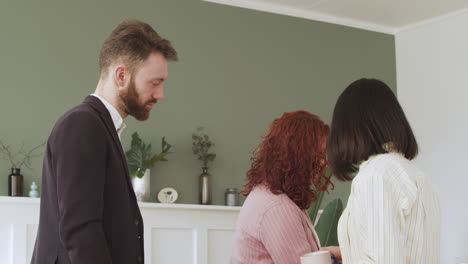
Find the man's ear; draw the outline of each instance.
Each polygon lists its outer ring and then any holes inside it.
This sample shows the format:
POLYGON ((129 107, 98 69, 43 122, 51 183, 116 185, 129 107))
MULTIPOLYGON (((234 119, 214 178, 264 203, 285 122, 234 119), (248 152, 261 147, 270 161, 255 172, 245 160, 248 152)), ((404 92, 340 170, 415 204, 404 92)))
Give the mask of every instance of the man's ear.
POLYGON ((116 65, 113 70, 112 75, 114 81, 117 87, 121 88, 126 87, 127 84, 129 80, 129 73, 128 69, 125 65, 121 64, 120 65, 116 65))

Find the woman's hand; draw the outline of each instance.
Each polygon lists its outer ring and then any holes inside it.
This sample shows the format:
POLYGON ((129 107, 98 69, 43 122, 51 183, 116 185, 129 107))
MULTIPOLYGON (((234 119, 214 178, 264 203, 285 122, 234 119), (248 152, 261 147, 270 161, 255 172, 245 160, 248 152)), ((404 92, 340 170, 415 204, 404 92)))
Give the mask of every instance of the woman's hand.
POLYGON ((341 264, 342 260, 341 251, 339 246, 332 246, 328 247, 322 247, 320 250, 328 251, 335 256, 335 257, 341 264))

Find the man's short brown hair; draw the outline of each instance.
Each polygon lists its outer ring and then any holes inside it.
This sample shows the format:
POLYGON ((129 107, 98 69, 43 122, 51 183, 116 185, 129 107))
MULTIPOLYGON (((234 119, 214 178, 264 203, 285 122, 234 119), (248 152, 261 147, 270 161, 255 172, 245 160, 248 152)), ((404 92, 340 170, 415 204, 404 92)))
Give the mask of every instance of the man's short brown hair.
POLYGON ((163 38, 148 24, 138 20, 132 19, 128 19, 120 23, 111 33, 106 39, 100 51, 99 62, 101 76, 106 73, 111 65, 116 62, 122 62, 128 67, 131 72, 135 71, 135 67, 138 63, 147 59, 150 54, 154 52, 162 54, 167 60, 174 61, 178 60, 177 52, 176 51, 168 40, 163 38))

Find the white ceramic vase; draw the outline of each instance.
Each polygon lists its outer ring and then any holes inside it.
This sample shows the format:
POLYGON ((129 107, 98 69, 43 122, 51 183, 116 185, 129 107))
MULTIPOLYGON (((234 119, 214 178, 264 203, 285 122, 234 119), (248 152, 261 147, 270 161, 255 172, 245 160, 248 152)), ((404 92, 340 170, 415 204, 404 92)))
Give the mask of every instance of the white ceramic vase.
POLYGON ((137 199, 139 201, 144 201, 142 202, 149 201, 150 199, 150 169, 146 169, 144 174, 142 178, 139 178, 135 176, 133 176, 132 181, 133 188, 137 199))

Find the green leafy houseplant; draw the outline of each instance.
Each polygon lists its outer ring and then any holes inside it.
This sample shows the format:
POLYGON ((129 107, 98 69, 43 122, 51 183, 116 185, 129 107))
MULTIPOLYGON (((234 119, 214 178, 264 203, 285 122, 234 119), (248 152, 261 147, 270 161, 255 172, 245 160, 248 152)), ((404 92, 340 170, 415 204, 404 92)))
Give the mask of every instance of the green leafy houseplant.
POLYGON ((339 219, 343 211, 343 204, 341 199, 337 198, 328 203, 328 204, 323 211, 321 215, 315 228, 318 236, 320 240, 322 247, 333 246, 337 246, 339 245, 338 241, 337 230, 339 219))
POLYGON ((308 210, 308 214, 310 218, 312 223, 315 225, 317 216, 320 209, 321 204, 325 193, 324 191, 319 191, 318 194, 317 201, 311 205, 309 209, 308 210))
MULTIPOLYGON (((343 211, 343 205, 342 200, 338 198, 333 200, 327 204, 317 222, 317 216, 321 206, 325 192, 323 191, 318 191, 318 197, 316 202, 312 204, 310 208, 307 211, 312 223, 313 223, 318 236, 322 247, 331 246, 335 246, 339 245, 337 237, 337 227, 339 219, 343 211)), ((327 169, 326 173, 328 177, 331 172, 327 169)), ((312 188, 316 188, 313 185, 312 188)))
POLYGON ((192 141, 193 139, 192 147, 193 153, 197 156, 199 161, 200 159, 203 163, 203 168, 208 168, 211 162, 216 158, 216 154, 212 152, 209 152, 210 148, 214 146, 214 144, 205 133, 203 128, 199 127, 196 132, 192 134, 192 141))
POLYGON ((157 162, 162 161, 167 161, 166 156, 173 152, 169 152, 172 146, 172 145, 167 142, 163 136, 161 143, 161 153, 153 155, 151 151, 151 144, 145 144, 139 136, 137 132, 134 132, 132 135, 131 148, 125 153, 126 155, 129 171, 130 175, 133 175, 139 178, 142 178, 146 170, 147 169, 153 167, 157 162))
MULTIPOLYGON (((317 200, 312 204, 308 210, 308 213, 311 220, 314 225, 316 222, 316 218, 320 209, 321 204, 325 193, 324 191, 317 190, 317 188, 313 185, 310 187, 316 191, 317 191, 317 200)), ((331 171, 327 168, 325 171, 325 176, 328 178, 332 177, 331 176, 331 171)))

